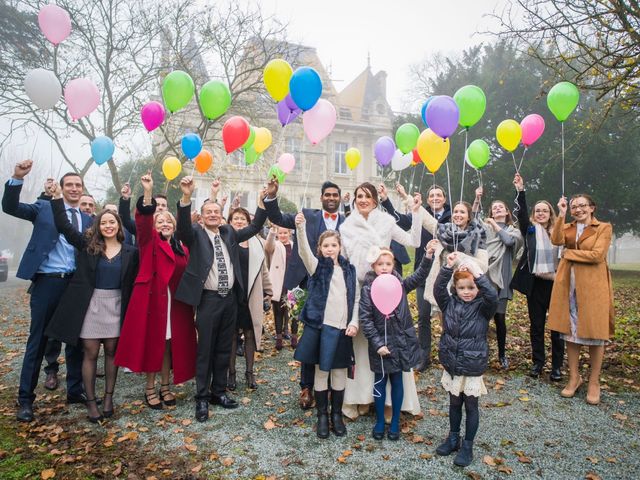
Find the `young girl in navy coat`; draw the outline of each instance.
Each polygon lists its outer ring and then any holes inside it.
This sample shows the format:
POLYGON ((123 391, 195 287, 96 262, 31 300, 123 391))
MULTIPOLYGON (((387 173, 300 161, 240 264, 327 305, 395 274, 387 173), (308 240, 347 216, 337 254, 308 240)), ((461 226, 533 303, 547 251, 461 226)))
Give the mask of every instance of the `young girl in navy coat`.
POLYGON ((362 287, 359 305, 359 315, 360 325, 368 341, 369 365, 374 374, 373 396, 376 413, 376 422, 372 434, 374 439, 380 440, 384 437, 385 429, 384 411, 387 381, 391 383, 392 417, 390 427, 387 436, 389 440, 398 440, 400 435, 400 413, 404 395, 402 373, 407 372, 416 367, 423 355, 418 342, 406 295, 424 283, 429 273, 437 240, 432 240, 427 246, 426 253, 417 270, 410 276, 403 280, 394 269, 394 256, 390 248, 373 246, 368 250, 367 259, 371 264, 373 270, 367 273, 362 287), (390 315, 386 316, 377 309, 372 299, 371 290, 374 280, 381 274, 392 274, 401 282, 403 293, 400 303, 390 315))
POLYGON ((439 347, 439 359, 444 369, 442 383, 450 398, 449 415, 450 431, 448 436, 436 451, 438 455, 446 456, 455 451, 459 451, 454 460, 455 465, 467 466, 473 461, 472 445, 479 426, 478 400, 480 396, 487 393, 482 377, 487 367, 488 359, 488 349, 487 334, 489 320, 494 316, 499 298, 489 280, 473 262, 459 264, 458 252, 448 254, 446 266, 442 267, 435 282, 434 293, 437 303, 443 314, 443 330, 439 347), (464 440, 460 446, 460 430, 463 403, 466 411, 465 432, 464 440), (447 285, 453 275, 452 296, 447 290, 447 285), (458 267, 454 274, 454 266, 458 267))
POLYGON ((317 437, 326 439, 329 435, 329 420, 328 411, 329 393, 328 382, 331 375, 331 428, 336 436, 345 436, 346 430, 342 416, 342 408, 348 368, 354 365, 354 357, 352 339, 358 332, 357 319, 353 319, 353 311, 356 298, 356 278, 355 267, 340 255, 341 245, 340 236, 337 231, 327 230, 319 236, 317 257, 311 250, 306 234, 304 214, 298 213, 295 219, 299 242, 299 253, 309 275, 307 300, 301 313, 301 320, 305 326, 304 331, 294 355, 295 359, 303 363, 315 365, 314 393, 317 412, 317 437))

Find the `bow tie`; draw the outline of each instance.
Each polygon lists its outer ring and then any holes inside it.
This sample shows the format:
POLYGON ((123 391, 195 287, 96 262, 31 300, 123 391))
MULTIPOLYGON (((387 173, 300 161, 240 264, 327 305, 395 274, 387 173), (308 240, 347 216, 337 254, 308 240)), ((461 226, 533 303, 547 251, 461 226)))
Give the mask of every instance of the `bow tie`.
POLYGON ((331 220, 336 220, 337 218, 337 214, 335 213, 324 212, 324 218, 326 219, 331 218, 331 220))

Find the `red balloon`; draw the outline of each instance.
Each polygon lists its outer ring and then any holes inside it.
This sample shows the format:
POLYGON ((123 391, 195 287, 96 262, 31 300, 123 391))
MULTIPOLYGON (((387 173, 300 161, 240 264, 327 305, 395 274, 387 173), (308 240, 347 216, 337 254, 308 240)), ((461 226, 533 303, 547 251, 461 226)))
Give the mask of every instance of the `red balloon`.
POLYGON ((418 164, 422 161, 418 152, 417 149, 413 149, 412 154, 413 152, 412 166, 416 166, 418 164))
POLYGON ((242 116, 233 116, 226 121, 222 130, 222 135, 223 141, 227 154, 232 152, 244 145, 250 135, 250 125, 242 116))

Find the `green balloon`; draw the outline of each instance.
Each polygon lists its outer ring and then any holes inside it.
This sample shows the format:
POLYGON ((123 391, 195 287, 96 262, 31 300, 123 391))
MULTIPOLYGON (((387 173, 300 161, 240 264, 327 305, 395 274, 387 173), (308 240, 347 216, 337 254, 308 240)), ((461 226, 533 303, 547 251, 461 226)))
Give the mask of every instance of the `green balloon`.
POLYGON ((466 157, 469 165, 478 170, 482 169, 489 161, 489 156, 490 152, 488 144, 484 140, 476 139, 469 145, 466 153, 466 157))
POLYGON ((398 149, 404 154, 411 152, 416 146, 420 132, 417 126, 411 123, 405 123, 398 128, 395 135, 395 142, 398 149))
POLYGON ((252 165, 258 160, 261 155, 256 152, 252 144, 250 147, 244 150, 244 156, 245 162, 248 166, 252 165))
POLYGON ((210 120, 214 120, 222 115, 227 111, 231 104, 231 93, 228 86, 224 83, 218 80, 211 80, 203 85, 200 90, 199 103, 205 117, 210 120))
POLYGON ((549 91, 547 98, 547 106, 559 122, 564 122, 575 109, 578 105, 580 96, 578 88, 573 83, 564 81, 557 84, 549 91))
POLYGON ((252 147, 255 140, 255 132, 254 128, 250 125, 250 133, 248 138, 244 144, 243 143, 242 147, 245 151, 245 152, 251 147, 252 147))
POLYGON ((483 116, 486 109, 486 98, 482 89, 474 85, 466 85, 458 90, 453 97, 459 109, 460 114, 459 121, 460 127, 469 128, 476 124, 483 116))
POLYGON ((272 165, 268 173, 268 178, 276 177, 276 178, 280 184, 284 182, 286 175, 278 165, 272 165))
POLYGON ((185 107, 191 100, 195 91, 195 86, 191 77, 185 71, 175 70, 168 74, 163 81, 162 90, 162 94, 164 102, 168 110, 173 113, 185 107))

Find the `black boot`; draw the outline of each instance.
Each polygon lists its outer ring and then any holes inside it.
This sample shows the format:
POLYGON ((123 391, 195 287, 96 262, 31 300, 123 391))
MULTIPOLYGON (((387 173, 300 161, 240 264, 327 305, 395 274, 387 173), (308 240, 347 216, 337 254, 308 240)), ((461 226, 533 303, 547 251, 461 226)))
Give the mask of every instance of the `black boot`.
POLYGON ((451 453, 460 449, 460 439, 459 432, 449 432, 448 436, 438 448, 437 446, 436 453, 441 456, 447 456, 451 454, 451 453))
POLYGON ((344 397, 344 390, 336 391, 338 390, 331 390, 331 415, 332 429, 336 436, 344 436, 347 432, 346 427, 343 420, 342 409, 344 397))
POLYGON ((323 391, 314 391, 314 396, 316 401, 317 417, 317 429, 316 433, 319 438, 325 439, 329 437, 329 429, 328 406, 328 389, 323 391))
POLYGON ((460 450, 454 459, 454 464, 458 466, 465 467, 471 464, 473 459, 473 441, 464 440, 460 449, 460 450))

